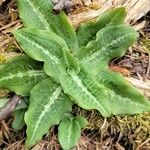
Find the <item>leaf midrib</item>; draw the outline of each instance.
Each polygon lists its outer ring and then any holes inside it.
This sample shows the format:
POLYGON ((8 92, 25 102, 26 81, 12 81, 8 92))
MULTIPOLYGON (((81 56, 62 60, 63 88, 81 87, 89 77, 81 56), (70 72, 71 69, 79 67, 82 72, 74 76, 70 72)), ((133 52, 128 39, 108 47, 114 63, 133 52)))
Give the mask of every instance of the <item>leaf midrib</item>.
MULTIPOLYGON (((59 63, 59 59, 54 55, 50 53, 47 49, 43 49, 43 47, 39 45, 40 44, 33 42, 35 41, 32 41, 28 38, 24 36, 23 35, 18 33, 18 35, 28 42, 31 43, 31 44, 39 49, 41 49, 43 53, 51 59, 51 60, 55 62, 55 64, 58 64, 59 63)), ((44 60, 43 59, 43 61, 44 61, 44 60)))
POLYGON ((93 60, 98 56, 110 46, 112 46, 118 42, 119 41, 123 39, 128 36, 133 35, 135 34, 133 33, 129 33, 131 34, 127 34, 118 38, 117 39, 112 41, 111 43, 107 44, 99 50, 92 54, 92 55, 81 60, 81 64, 82 63, 86 64, 93 60))
POLYGON ((76 75, 72 77, 73 81, 76 82, 78 87, 82 89, 82 91, 86 93, 93 101, 93 103, 97 104, 100 108, 102 110, 104 110, 102 111, 106 113, 104 114, 108 114, 106 110, 101 106, 103 105, 100 105, 100 104, 97 99, 98 98, 94 98, 96 97, 90 92, 88 90, 84 85, 80 79, 79 80, 78 75, 77 77, 76 75))
POLYGON ((66 145, 70 145, 71 137, 71 135, 72 131, 71 133, 72 125, 72 121, 71 124, 68 129, 68 133, 67 138, 69 140, 65 140, 67 141, 66 145))
POLYGON ((53 105, 55 101, 58 97, 60 94, 62 90, 62 88, 60 85, 52 94, 50 98, 49 99, 48 103, 45 105, 43 110, 38 118, 38 121, 35 125, 34 129, 32 133, 32 135, 30 139, 32 141, 33 140, 35 135, 40 123, 41 123, 42 118, 44 117, 47 112, 51 109, 51 105, 53 105))
POLYGON ((15 78, 21 78, 22 80, 23 77, 30 76, 28 77, 36 76, 45 75, 45 72, 41 70, 35 70, 37 71, 33 70, 28 70, 30 71, 26 71, 15 73, 9 74, 9 76, 5 76, 0 79, 0 82, 7 80, 9 80, 15 78))
POLYGON ((43 27, 45 24, 45 26, 48 31, 52 31, 51 30, 49 26, 49 24, 45 18, 44 14, 42 14, 42 11, 39 11, 40 5, 39 8, 36 8, 34 3, 29 0, 26 0, 28 3, 33 9, 33 10, 37 15, 43 24, 43 27))

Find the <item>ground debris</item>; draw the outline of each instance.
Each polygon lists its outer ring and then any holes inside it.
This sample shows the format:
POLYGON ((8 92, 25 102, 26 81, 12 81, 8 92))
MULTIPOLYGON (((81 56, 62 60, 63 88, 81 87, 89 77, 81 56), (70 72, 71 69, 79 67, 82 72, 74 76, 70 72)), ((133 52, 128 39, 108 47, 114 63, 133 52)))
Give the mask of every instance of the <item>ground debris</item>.
POLYGON ((72 11, 73 4, 72 0, 53 0, 54 6, 53 10, 57 13, 58 13, 63 10, 67 10, 65 11, 70 12, 72 11))
POLYGON ((17 47, 16 49, 18 50, 18 46, 15 40, 12 36, 11 32, 15 29, 21 28, 22 26, 21 22, 18 16, 18 12, 16 2, 16 0, 5 0, 4 2, 3 0, 0 6, 0 53, 2 53, 10 49, 10 46, 11 48, 13 44, 16 48, 17 47))

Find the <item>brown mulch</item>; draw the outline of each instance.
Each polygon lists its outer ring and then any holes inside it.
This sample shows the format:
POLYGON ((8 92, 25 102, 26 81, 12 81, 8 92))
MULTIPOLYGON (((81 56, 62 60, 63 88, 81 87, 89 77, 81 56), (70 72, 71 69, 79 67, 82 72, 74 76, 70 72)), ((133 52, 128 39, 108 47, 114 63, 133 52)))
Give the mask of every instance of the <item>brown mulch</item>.
MULTIPOLYGON (((148 113, 143 114, 139 115, 118 117, 113 117, 105 120, 95 111, 85 111, 75 107, 74 111, 87 117, 89 124, 85 130, 82 133, 79 143, 76 148, 76 150, 150 150, 150 114, 148 113)), ((147 21, 147 25, 140 32, 140 37, 138 41, 127 53, 123 58, 115 60, 110 63, 110 66, 117 67, 113 70, 121 70, 122 74, 131 76, 138 79, 146 81, 146 80, 150 80, 150 60, 149 55, 146 49, 149 49, 147 42, 147 39, 150 39, 150 12, 144 17, 142 19, 147 21)), ((22 25, 17 12, 16 0, 1 0, 0 3, 0 55, 7 52, 9 56, 21 52, 19 47, 11 33, 12 30, 22 27, 22 25)), ((11 128, 11 124, 13 119, 14 118, 10 117, 0 123, 0 150, 25 150, 24 144, 26 135, 25 131, 25 127, 20 131, 16 131, 11 128)), ((32 149, 34 150, 59 150, 60 146, 57 140, 57 128, 54 126, 46 136, 44 136, 43 140, 32 149)))
POLYGON ((16 0, 3 0, 3 2, 1 2, 0 9, 0 52, 2 53, 8 51, 6 52, 17 51, 19 50, 18 45, 14 39, 11 33, 14 29, 18 29, 18 28, 22 27, 21 21, 20 20, 18 16, 17 6, 16 4, 16 0))

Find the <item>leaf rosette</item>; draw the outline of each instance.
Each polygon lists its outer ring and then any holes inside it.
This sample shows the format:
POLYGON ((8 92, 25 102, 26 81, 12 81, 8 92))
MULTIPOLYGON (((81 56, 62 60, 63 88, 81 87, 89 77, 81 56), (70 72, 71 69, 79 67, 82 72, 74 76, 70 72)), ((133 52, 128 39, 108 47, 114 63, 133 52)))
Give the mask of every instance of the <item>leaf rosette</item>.
MULTIPOLYGON (((138 34, 130 27, 124 24, 126 13, 125 8, 118 8, 107 11, 103 14, 94 22, 89 22, 82 24, 76 31, 69 22, 64 12, 57 15, 52 12, 53 5, 51 0, 18 0, 19 13, 25 28, 14 31, 14 35, 26 55, 17 57, 4 64, 0 65, 0 87, 8 89, 22 96, 29 96, 29 105, 27 110, 25 113, 25 122, 27 126, 27 135, 26 146, 31 147, 47 133, 49 128, 60 123, 58 137, 60 143, 64 149, 70 149, 76 145, 81 134, 81 130, 86 124, 85 118, 75 117, 66 118, 64 114, 71 112, 72 105, 76 104, 81 107, 88 110, 95 109, 99 111, 103 117, 109 117, 112 115, 130 115, 150 111, 150 102, 144 95, 126 81, 120 73, 115 73, 109 70, 108 63, 113 59, 123 56, 129 47, 133 45, 138 36, 138 34)), ((22 127, 22 122, 20 121, 19 125, 13 124, 17 128, 22 127)), ((23 115, 20 119, 24 118, 24 110, 19 112, 23 115)))

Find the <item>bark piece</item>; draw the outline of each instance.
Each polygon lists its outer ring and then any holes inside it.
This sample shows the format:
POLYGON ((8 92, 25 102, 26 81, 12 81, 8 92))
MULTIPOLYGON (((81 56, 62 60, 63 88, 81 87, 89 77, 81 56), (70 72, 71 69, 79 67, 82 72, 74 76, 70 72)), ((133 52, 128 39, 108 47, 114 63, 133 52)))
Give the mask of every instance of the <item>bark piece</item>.
POLYGON ((72 9, 73 4, 72 0, 53 0, 54 5, 55 5, 53 9, 56 13, 58 13, 62 10, 67 10, 65 11, 70 12, 72 9))
POLYGON ((11 114, 12 110, 13 112, 14 110, 16 107, 16 106, 21 98, 21 96, 15 95, 8 101, 8 102, 4 107, 0 108, 0 121, 4 120, 7 116, 11 114))

